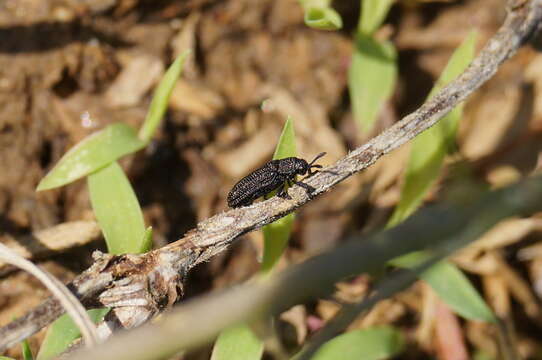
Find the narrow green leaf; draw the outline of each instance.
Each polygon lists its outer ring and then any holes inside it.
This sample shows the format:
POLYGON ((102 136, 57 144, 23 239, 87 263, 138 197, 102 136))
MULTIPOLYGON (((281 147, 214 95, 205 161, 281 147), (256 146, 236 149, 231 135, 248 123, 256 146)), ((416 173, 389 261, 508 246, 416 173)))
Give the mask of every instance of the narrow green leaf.
MULTIPOLYGON (((473 320, 492 322, 496 320, 493 313, 462 271, 458 269, 455 265, 445 261, 442 261, 421 274, 420 278, 427 282, 431 287, 456 313, 465 318, 473 320)), ((402 256, 390 262, 395 266, 412 269, 430 259, 430 254, 422 252, 417 252, 402 256)))
POLYGON ((392 327, 384 326, 361 330, 351 331, 338 336, 325 343, 316 353, 311 360, 357 360, 361 359, 366 360, 375 360, 391 358, 401 352, 404 346, 404 340, 400 332, 392 327))
POLYGON ((33 360, 34 358, 31 349, 27 340, 25 340, 21 343, 22 349, 23 360, 33 360))
POLYGON ((304 9, 307 9, 311 7, 319 7, 321 8, 326 7, 330 7, 331 3, 332 0, 298 0, 298 1, 304 9))
POLYGON ((154 93, 146 118, 139 132, 139 138, 145 142, 150 141, 166 111, 170 95, 177 81, 181 74, 185 60, 191 51, 190 50, 186 50, 178 57, 168 69, 163 77, 154 93))
POLYGON ((264 273, 271 271, 282 255, 287 246, 295 217, 293 213, 292 213, 268 225, 263 228, 264 238, 264 249, 261 270, 264 273))
POLYGON ((115 123, 89 136, 77 144, 64 155, 50 172, 42 179, 37 188, 37 191, 47 190, 65 185, 100 169, 124 155, 138 151, 145 146, 145 143, 138 139, 133 129, 128 125, 121 123, 115 123))
POLYGON ((140 253, 145 250, 144 238, 145 228, 142 213, 138 201, 130 184, 123 171, 116 161, 108 166, 93 174, 88 177, 88 183, 91 202, 94 212, 105 238, 109 253, 113 254, 134 253, 140 253))
POLYGON ((383 106, 392 94, 395 86, 397 75, 397 69, 396 60, 397 56, 395 48, 391 42, 385 41, 378 41, 366 35, 358 34, 356 44, 356 48, 353 55, 348 77, 350 97, 354 116, 362 132, 368 132, 372 129, 383 106))
MULTIPOLYGON (((438 178, 442 168, 445 156, 451 147, 454 139, 462 112, 462 106, 458 106, 432 128, 421 134, 413 140, 411 154, 407 167, 400 201, 387 226, 392 226, 401 222, 420 206, 424 198, 438 178)), ((469 319, 489 321, 495 321, 494 315, 483 299, 464 274, 453 264, 446 262, 442 262, 421 275, 422 279, 428 282, 438 295, 445 302, 458 314, 469 319)), ((429 96, 433 96, 438 90, 457 77, 468 65, 474 56, 476 36, 476 32, 471 32, 462 44, 455 51, 429 96)), ((412 268, 420 264, 429 255, 424 253, 408 254, 395 260, 390 263, 401 267, 412 268)))
POLYGON ((144 236, 143 234, 142 247, 141 245, 142 251, 140 252, 144 253, 147 252, 151 250, 153 245, 153 236, 152 238, 153 233, 153 229, 150 225, 145 231, 144 236))
POLYGON ((338 13, 334 9, 330 7, 309 7, 305 9, 304 21, 306 25, 312 28, 323 30, 337 30, 342 28, 342 19, 338 13))
MULTIPOLYGON (((445 156, 454 140, 462 113, 462 104, 453 110, 433 127, 416 137, 412 142, 411 155, 406 169, 405 180, 401 194, 401 198, 390 221, 390 225, 398 224, 419 207, 431 187, 439 177, 445 156)), ((472 60, 474 56, 476 32, 471 32, 462 44, 455 51, 434 88, 429 95, 430 98, 445 85, 456 78, 468 65, 472 60)))
POLYGON ((274 152, 273 159, 282 159, 288 157, 294 157, 297 155, 296 148, 295 140, 294 121, 291 117, 288 117, 283 127, 283 129, 274 152))
POLYGON ((358 27, 358 31, 366 35, 371 35, 380 27, 386 16, 394 0, 361 0, 362 10, 358 27))
POLYGON ((212 354, 211 360, 257 360, 261 358, 263 353, 263 343, 253 332, 247 325, 239 325, 222 331, 222 332, 215 343, 212 354))
MULTIPOLYGON (((496 360, 496 358, 490 355, 482 350, 476 350, 472 358, 474 360, 496 360)), ((542 355, 542 353, 539 354, 542 355)))
MULTIPOLYGON (((294 219, 294 214, 292 213, 270 224, 263 227, 264 241, 264 250, 261 269, 262 272, 267 273, 271 270, 278 261, 282 255, 289 239, 294 219)), ((295 135, 293 119, 289 117, 286 121, 274 153, 273 159, 282 159, 288 157, 292 157, 296 156, 295 135)))
MULTIPOLYGON (((212 360, 228 359, 238 360, 260 359, 263 349, 263 343, 255 336, 247 325, 241 325, 224 330, 220 335, 213 350, 212 360)), ((264 249, 261 270, 262 273, 269 273, 281 257, 288 242, 294 218, 294 214, 292 213, 268 225, 263 227, 264 241, 264 249)), ((295 136, 293 119, 288 117, 285 123, 274 153, 273 159, 282 159, 287 157, 296 156, 295 136)), ((271 196, 276 192, 266 195, 271 196)))
MULTIPOLYGON (((44 340, 37 356, 37 360, 47 360, 55 357, 67 349, 69 345, 81 335, 77 327, 68 315, 63 315, 50 325, 48 329, 44 340)), ((108 312, 109 308, 105 308, 101 309, 93 309, 87 311, 94 324, 100 322, 108 312)))
POLYGON ((16 360, 13 358, 4 356, 0 356, 0 360, 16 360))

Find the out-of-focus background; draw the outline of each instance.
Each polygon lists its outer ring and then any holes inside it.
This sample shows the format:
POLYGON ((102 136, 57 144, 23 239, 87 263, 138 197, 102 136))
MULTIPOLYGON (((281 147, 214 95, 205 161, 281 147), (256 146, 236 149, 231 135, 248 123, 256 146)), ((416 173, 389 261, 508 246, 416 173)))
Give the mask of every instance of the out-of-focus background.
MULTIPOLYGON (((305 26, 301 4, 292 0, 188 0, 182 1, 106 0, 0 0, 0 242, 9 243, 61 223, 94 219, 84 180, 56 190, 35 193, 38 182, 69 148, 96 130, 119 120, 137 128, 143 122, 152 92, 171 60, 187 48, 194 49, 172 94, 169 111, 153 142, 143 151, 122 161, 142 206, 146 222, 154 228, 155 248, 176 240, 199 221, 226 209, 225 196, 236 181, 271 158, 287 115, 294 117, 298 154, 307 160, 323 150, 329 154, 318 162, 330 164, 418 107, 424 100, 455 49, 473 28, 478 30, 477 50, 498 29, 505 15, 503 0, 429 1, 405 0, 396 2, 375 37, 392 41, 398 52, 398 80, 391 97, 380 112, 374 130, 362 134, 352 114, 347 86, 353 39, 360 9, 360 1, 338 1, 333 4, 345 23, 339 31, 319 31, 305 26)), ((453 156, 427 201, 439 201, 446 196, 446 183, 460 175, 485 188, 498 188, 537 171, 542 143, 542 57, 533 46, 526 46, 467 102, 457 138, 458 152, 453 156)), ((452 258, 468 275, 513 336, 522 358, 542 359, 542 267, 541 218, 511 219, 487 235, 483 246, 464 251, 452 258)), ((283 268, 338 245, 349 233, 367 232, 383 228, 399 198, 409 146, 404 146, 299 210, 289 246, 278 267, 283 268)), ((497 358, 496 326, 456 318, 423 282, 419 282, 410 289, 378 304, 350 327, 357 328, 386 324, 398 326, 409 343, 402 357, 451 359, 442 348, 443 335, 456 340, 469 353, 497 358), (436 331, 449 324, 449 332, 436 331)), ((245 281, 258 271, 262 247, 262 232, 251 232, 224 253, 194 270, 188 279, 186 297, 245 281)), ((336 296, 297 306, 281 316, 279 335, 287 345, 300 344, 337 312, 339 301, 356 301, 368 291, 369 278, 364 275, 338 285, 336 296)), ((26 312, 49 294, 27 273, 4 271, 0 283, 0 325, 26 312)), ((66 282, 90 265, 92 249, 104 249, 104 241, 98 236, 61 254, 35 249, 40 264, 66 282)), ((30 339, 31 346, 37 350, 44 331, 30 339)), ((186 358, 206 358, 209 351, 204 349, 186 358)), ((8 355, 20 358, 20 349, 13 348, 8 355)))

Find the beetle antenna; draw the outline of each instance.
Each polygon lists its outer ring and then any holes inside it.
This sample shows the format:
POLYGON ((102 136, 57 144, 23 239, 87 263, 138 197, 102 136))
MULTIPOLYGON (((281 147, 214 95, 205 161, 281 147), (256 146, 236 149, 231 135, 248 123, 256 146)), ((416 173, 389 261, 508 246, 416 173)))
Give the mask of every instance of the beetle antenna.
POLYGON ((320 168, 323 166, 319 165, 313 165, 318 159, 326 155, 326 152, 323 152, 319 154, 309 163, 309 167, 320 167, 320 168))

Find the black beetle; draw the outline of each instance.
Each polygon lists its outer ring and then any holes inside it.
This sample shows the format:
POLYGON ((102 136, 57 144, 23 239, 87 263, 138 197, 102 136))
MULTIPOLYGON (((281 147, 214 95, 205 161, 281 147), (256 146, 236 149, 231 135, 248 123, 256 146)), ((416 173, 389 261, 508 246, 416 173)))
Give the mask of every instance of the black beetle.
POLYGON ((315 164, 313 163, 327 153, 323 152, 315 156, 314 160, 309 163, 304 159, 293 157, 269 161, 262 167, 254 171, 236 183, 229 193, 227 199, 228 205, 232 208, 251 205, 254 200, 267 194, 274 190, 279 189, 277 195, 284 198, 290 198, 285 189, 285 183, 291 185, 294 180, 296 175, 305 175, 307 172, 309 176, 313 175, 312 168, 322 168, 322 165, 315 164))

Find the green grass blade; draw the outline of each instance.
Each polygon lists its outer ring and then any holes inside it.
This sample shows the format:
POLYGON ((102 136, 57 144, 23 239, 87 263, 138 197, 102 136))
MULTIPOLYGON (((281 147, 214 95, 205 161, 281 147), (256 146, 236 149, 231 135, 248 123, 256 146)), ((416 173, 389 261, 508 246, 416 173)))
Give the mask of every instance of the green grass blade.
MULTIPOLYGON (((270 224, 263 227, 264 241, 264 249, 261 270, 264 273, 268 273, 278 261, 282 255, 289 239, 294 219, 294 214, 292 213, 270 224)), ((289 117, 286 121, 284 126, 274 153, 273 159, 279 159, 296 156, 295 133, 293 119, 289 117)))
POLYGON ((336 30, 341 29, 343 25, 341 16, 331 7, 309 7, 305 9, 304 20, 305 24, 310 27, 315 29, 322 30, 336 30))
MULTIPOLYGON (((48 329, 44 340, 37 356, 37 360, 47 360, 55 357, 67 349, 69 345, 81 335, 77 327, 68 315, 63 315, 56 320, 48 329)), ((92 321, 96 323, 100 322, 110 309, 105 308, 103 309, 93 309, 87 311, 92 321)))
POLYGON ((306 9, 310 7, 328 7, 331 5, 331 1, 333 0, 300 0, 298 1, 304 9, 306 9))
POLYGON ((287 246, 295 217, 293 213, 292 213, 268 225, 263 228, 264 240, 264 249, 261 267, 262 273, 267 273, 272 270, 282 255, 287 246))
POLYGON ((288 157, 293 157, 297 156, 296 146, 295 141, 294 120, 290 117, 288 117, 283 127, 283 129, 278 141, 273 157, 273 159, 280 159, 288 157))
POLYGON ((153 229, 150 225, 145 231, 143 238, 141 247, 142 251, 140 252, 144 253, 147 252, 151 250, 153 245, 153 229))
MULTIPOLYGON (((458 125, 462 112, 462 106, 458 106, 433 127, 421 134, 412 141, 412 148, 410 158, 406 170, 405 179, 399 203, 394 212, 389 225, 395 225, 403 220, 419 207, 431 187, 439 177, 445 156, 454 140, 458 125)), ((446 84, 453 80, 464 70, 474 57, 476 32, 471 32, 464 42, 455 51, 434 88, 428 96, 431 97, 446 84)))
MULTIPOLYGON (((438 295, 444 301, 458 314, 467 319, 491 322, 496 320, 494 314, 462 271, 452 264, 446 261, 442 261, 421 274, 420 278, 427 282, 438 295)), ((430 258, 429 254, 421 252, 406 255, 392 261, 391 264, 399 267, 408 268, 414 268, 430 258)))
MULTIPOLYGON (((432 128, 423 133, 413 140, 411 154, 407 167, 400 201, 387 226, 392 226, 401 222, 416 210, 440 175, 444 160, 455 138, 459 121, 462 113, 462 106, 458 106, 432 128)), ((445 302, 458 314, 469 319, 489 321, 494 321, 495 317, 480 295, 467 278, 456 266, 447 262, 442 262, 421 275, 421 278, 428 282, 438 295, 445 302)), ((458 76, 468 65, 474 56, 476 36, 476 32, 471 32, 462 44, 455 51, 429 97, 433 96, 438 90, 458 76)), ((411 268, 420 264, 428 255, 419 253, 404 256, 391 262, 395 266, 411 268)))
POLYGON ((185 60, 191 51, 190 50, 186 50, 176 59, 166 72, 155 91, 145 120, 139 132, 139 137, 142 141, 146 142, 150 141, 161 121, 167 108, 170 95, 177 81, 181 74, 185 60))
POLYGON ((404 340, 400 332, 393 327, 385 326, 361 330, 351 331, 338 336, 325 343, 316 353, 311 360, 375 360, 391 358, 401 352, 404 346, 404 340))
POLYGON ((483 350, 477 349, 479 350, 475 350, 475 352, 473 356, 472 357, 473 360, 497 360, 495 357, 487 353, 483 350))
MULTIPOLYGON (((263 349, 263 343, 255 336, 247 325, 242 325, 224 330, 220 335, 213 350, 212 360, 229 359, 260 359, 263 349)), ((288 242, 295 215, 292 213, 268 225, 263 227, 264 241, 264 250, 261 268, 261 272, 265 274, 270 272, 281 257, 288 242)), ((289 117, 286 121, 272 159, 280 159, 296 155, 295 136, 293 120, 289 117)))
POLYGON ((16 360, 13 358, 4 356, 0 356, 0 360, 16 360))
POLYGON ((258 360, 262 357, 263 351, 263 343, 253 332, 247 325, 240 325, 224 330, 220 335, 215 343, 212 354, 211 360, 258 360))
POLYGON ((64 155, 50 172, 42 179, 37 188, 37 192, 62 186, 92 173, 106 166, 124 155, 138 151, 145 146, 145 143, 138 139, 133 129, 128 125, 121 123, 115 123, 89 136, 77 144, 64 155))
POLYGON ((359 34, 357 38, 355 51, 352 57, 352 62, 349 71, 348 78, 349 90, 353 113, 359 127, 362 132, 369 132, 373 127, 378 115, 387 99, 391 96, 394 89, 397 77, 397 67, 396 62, 397 56, 395 48, 392 43, 385 41, 378 41, 368 36, 359 34))
POLYGON ((113 162, 108 166, 93 174, 88 177, 88 183, 91 202, 94 212, 105 238, 109 253, 113 254, 134 253, 140 253, 146 250, 144 242, 145 227, 141 210, 138 201, 130 184, 125 174, 117 162, 113 162))
MULTIPOLYGON (((227 359, 259 359, 263 350, 263 345, 260 340, 256 338, 250 329, 245 325, 241 325, 236 327, 227 329, 223 331, 216 342, 213 352, 212 360, 227 359), (238 348, 243 350, 243 352, 237 353, 238 348), (258 353, 255 349, 260 349, 258 353)), ((287 245, 290 235, 294 219, 294 214, 292 213, 270 224, 263 227, 264 241, 264 249, 261 270, 262 273, 267 274, 272 270, 282 255, 287 245)), ((280 159, 296 155, 295 136, 293 120, 289 117, 285 123, 272 159, 280 159)))
POLYGON ((27 340, 25 340, 21 343, 22 349, 23 360, 33 360, 34 358, 31 349, 27 340))
POLYGON ((362 9, 360 19, 358 26, 358 31, 366 35, 370 35, 376 31, 380 27, 386 16, 394 0, 361 0, 362 9))

